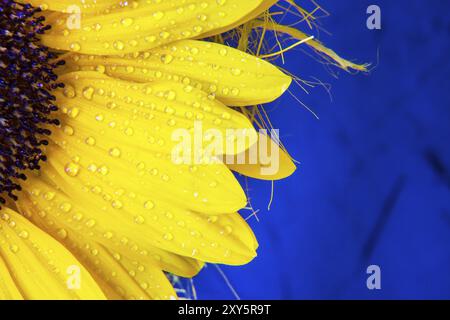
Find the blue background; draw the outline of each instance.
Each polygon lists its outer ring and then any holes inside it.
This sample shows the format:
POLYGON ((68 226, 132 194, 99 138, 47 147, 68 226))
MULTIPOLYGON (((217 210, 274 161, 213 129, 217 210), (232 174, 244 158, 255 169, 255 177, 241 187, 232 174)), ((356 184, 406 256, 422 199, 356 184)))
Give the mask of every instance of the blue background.
MULTIPOLYGON (((360 62, 372 62, 374 66, 370 74, 351 75, 341 71, 337 80, 324 67, 297 50, 287 54, 285 68, 304 79, 311 80, 314 76, 331 85, 332 102, 324 88, 316 87, 307 95, 296 87, 291 87, 296 95, 319 115, 320 121, 316 119, 287 94, 274 105, 268 108, 275 127, 280 128, 282 140, 294 158, 301 162, 295 175, 286 180, 275 183, 275 196, 271 211, 267 210, 271 187, 270 183, 252 181, 250 194, 254 208, 261 209, 258 222, 252 219, 251 224, 260 242, 259 255, 251 264, 241 267, 220 266, 242 299, 309 299, 450 298, 450 96, 448 91, 450 47, 450 1, 409 1, 321 0, 320 4, 332 15, 322 20, 322 26, 333 35, 321 32, 320 39, 342 55, 360 62), (366 28, 366 9, 372 3, 382 8, 382 31, 371 31, 366 28), (368 290, 366 286, 366 268, 371 264, 380 265, 382 274, 382 290, 368 290)), ((235 298, 215 266, 208 266, 194 281, 199 299, 235 298)))

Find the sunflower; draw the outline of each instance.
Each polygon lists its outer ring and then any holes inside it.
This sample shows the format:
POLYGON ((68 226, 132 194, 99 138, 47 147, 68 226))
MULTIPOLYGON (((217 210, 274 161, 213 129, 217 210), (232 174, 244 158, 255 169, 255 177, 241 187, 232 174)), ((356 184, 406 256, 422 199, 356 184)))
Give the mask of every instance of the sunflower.
MULTIPOLYGON (((281 179, 293 173, 295 166, 286 152, 280 150, 281 169, 273 175, 264 176, 260 174, 261 163, 228 166, 222 162, 191 164, 173 163, 171 153, 177 143, 170 138, 175 129, 192 130, 195 121, 201 121, 205 129, 217 129, 225 136, 228 129, 244 129, 249 133, 246 142, 227 151, 229 156, 235 156, 249 149, 260 137, 254 127, 254 118, 242 108, 273 101, 287 90, 292 78, 270 63, 249 53, 221 44, 224 33, 252 23, 251 28, 259 28, 258 18, 278 1, 272 0, 34 0, 24 1, 0 0, 0 106, 0 201, 0 299, 172 299, 178 297, 166 274, 190 278, 197 274, 206 262, 233 265, 244 265, 255 257, 258 244, 250 228, 238 212, 247 205, 247 197, 231 170, 247 176, 269 180, 281 179), (79 27, 69 28, 68 23, 75 12, 78 7, 79 27)), ((325 51, 318 42, 314 42, 315 50, 325 51)), ((268 29, 282 28, 274 23, 268 29)), ((295 32, 287 26, 284 33, 295 32)))

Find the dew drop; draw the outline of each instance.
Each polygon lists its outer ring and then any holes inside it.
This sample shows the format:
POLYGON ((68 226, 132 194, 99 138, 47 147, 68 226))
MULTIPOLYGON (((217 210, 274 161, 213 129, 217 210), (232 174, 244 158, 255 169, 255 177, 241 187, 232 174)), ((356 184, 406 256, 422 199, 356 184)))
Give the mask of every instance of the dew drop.
POLYGON ((121 209, 123 207, 123 203, 119 200, 113 200, 111 204, 114 209, 121 209))
POLYGON ((141 225, 145 222, 145 218, 140 215, 134 217, 134 222, 137 224, 141 225))
POLYGON ((163 18, 164 17, 164 13, 160 11, 156 11, 158 12, 153 13, 153 18, 156 18, 154 19, 159 20, 163 18))
POLYGON ((121 156, 121 152, 120 149, 116 148, 112 148, 109 150, 109 154, 111 157, 118 158, 121 156))
POLYGON ((24 239, 28 239, 29 235, 28 231, 24 230, 23 230, 19 233, 19 237, 23 238, 24 239))
POLYGON ((68 234, 66 230, 64 229, 60 229, 57 231, 57 235, 62 239, 66 239, 68 234))
POLYGON ((92 100, 94 92, 95 91, 93 87, 90 86, 83 89, 83 95, 86 99, 91 100, 92 100))
POLYGON ((149 210, 154 208, 155 206, 155 204, 150 200, 149 200, 144 203, 144 207, 145 209, 149 209, 149 210))
POLYGON ((121 20, 121 24, 126 27, 128 27, 132 25, 134 21, 132 18, 124 18, 121 20))
POLYGON ((114 48, 118 50, 123 50, 124 48, 124 44, 123 42, 119 40, 120 41, 115 41, 114 44, 114 48))
POLYGON ((71 163, 66 164, 65 168, 65 172, 68 176, 73 177, 75 177, 79 174, 80 170, 80 166, 77 164, 73 162, 69 162, 71 163))
POLYGON ((170 233, 165 233, 163 237, 165 240, 169 241, 173 240, 173 235, 170 233))
POLYGON ((162 55, 161 58, 161 62, 165 64, 170 64, 173 60, 173 56, 171 55, 162 55))
POLYGON ((95 227, 96 221, 92 219, 90 219, 86 222, 86 226, 89 228, 92 228, 94 225, 95 227))
POLYGON ((72 43, 70 44, 70 48, 71 50, 77 52, 75 51, 80 51, 81 49, 81 45, 77 42, 72 43))

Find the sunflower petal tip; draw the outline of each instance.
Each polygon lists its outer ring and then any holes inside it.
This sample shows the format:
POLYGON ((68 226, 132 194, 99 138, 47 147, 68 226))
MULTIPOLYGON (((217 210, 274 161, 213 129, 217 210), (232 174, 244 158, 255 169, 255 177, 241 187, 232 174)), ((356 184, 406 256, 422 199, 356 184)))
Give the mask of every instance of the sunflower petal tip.
POLYGON ((291 85, 293 81, 293 78, 290 76, 285 74, 284 77, 284 82, 281 88, 281 95, 282 95, 288 90, 291 85))

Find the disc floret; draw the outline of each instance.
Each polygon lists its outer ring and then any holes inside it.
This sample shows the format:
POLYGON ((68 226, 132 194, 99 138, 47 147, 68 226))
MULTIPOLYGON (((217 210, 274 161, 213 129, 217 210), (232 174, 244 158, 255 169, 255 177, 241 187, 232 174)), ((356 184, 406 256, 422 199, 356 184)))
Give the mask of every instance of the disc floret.
POLYGON ((0 203, 5 204, 7 195, 15 201, 17 197, 14 193, 21 190, 20 180, 26 180, 26 171, 40 169, 40 162, 47 159, 41 147, 48 144, 47 138, 51 133, 49 127, 60 124, 58 120, 51 118, 51 113, 57 110, 54 97, 50 91, 64 85, 57 82, 57 76, 53 70, 65 62, 54 62, 57 56, 46 47, 41 45, 38 38, 51 27, 44 24, 45 18, 39 15, 40 9, 27 4, 20 4, 10 0, 0 0, 0 203))

